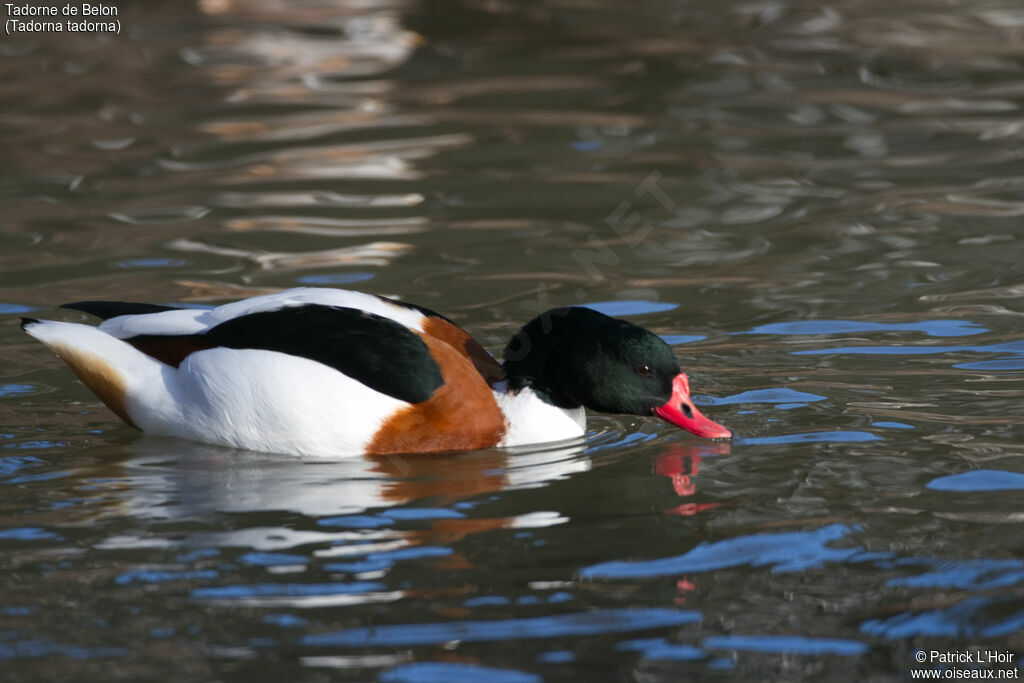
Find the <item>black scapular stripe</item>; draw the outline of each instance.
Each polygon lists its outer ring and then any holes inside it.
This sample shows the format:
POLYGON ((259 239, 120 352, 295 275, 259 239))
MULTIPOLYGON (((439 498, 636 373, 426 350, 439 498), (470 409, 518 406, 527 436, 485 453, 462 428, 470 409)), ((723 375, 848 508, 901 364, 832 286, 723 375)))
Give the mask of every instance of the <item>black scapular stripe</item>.
POLYGON ((311 304, 249 314, 224 322, 199 335, 191 335, 199 347, 209 348, 218 346, 235 349, 256 349, 274 351, 305 358, 327 365, 377 391, 409 403, 427 401, 443 383, 441 371, 424 341, 414 332, 392 320, 357 309, 311 304))
POLYGON ((175 307, 155 304, 108 301, 82 301, 60 305, 63 308, 76 310, 90 314, 105 320, 114 317, 125 315, 135 315, 155 313, 179 309, 175 307))

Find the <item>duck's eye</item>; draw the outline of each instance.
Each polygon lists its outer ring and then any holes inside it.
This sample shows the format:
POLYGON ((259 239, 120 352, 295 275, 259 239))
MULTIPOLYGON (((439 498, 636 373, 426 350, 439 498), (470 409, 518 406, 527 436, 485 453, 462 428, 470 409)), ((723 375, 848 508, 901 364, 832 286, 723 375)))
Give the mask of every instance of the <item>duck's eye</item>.
POLYGON ((649 376, 652 374, 652 370, 650 366, 645 364, 641 364, 636 367, 636 372, 640 375, 645 376, 649 376))

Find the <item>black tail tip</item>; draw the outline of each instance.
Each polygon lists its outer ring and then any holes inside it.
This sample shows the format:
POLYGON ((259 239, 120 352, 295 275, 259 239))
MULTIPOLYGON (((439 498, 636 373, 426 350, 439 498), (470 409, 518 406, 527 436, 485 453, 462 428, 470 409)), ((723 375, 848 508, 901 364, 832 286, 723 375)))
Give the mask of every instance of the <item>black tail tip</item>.
POLYGON ((21 317, 21 321, 20 326, 22 330, 25 330, 27 326, 41 322, 37 319, 29 317, 21 317))

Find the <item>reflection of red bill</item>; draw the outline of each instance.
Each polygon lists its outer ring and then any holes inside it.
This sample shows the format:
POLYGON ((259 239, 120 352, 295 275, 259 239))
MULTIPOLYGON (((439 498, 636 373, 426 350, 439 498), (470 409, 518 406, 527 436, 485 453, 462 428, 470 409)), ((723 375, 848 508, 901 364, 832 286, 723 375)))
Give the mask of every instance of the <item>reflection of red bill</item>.
MULTIPOLYGON (((683 498, 696 494, 697 487, 694 479, 699 473, 698 465, 702 460, 700 453, 724 454, 729 452, 729 445, 724 443, 710 446, 690 446, 684 447, 679 444, 674 444, 657 458, 654 469, 656 474, 668 477, 676 494, 683 498)), ((707 509, 718 507, 720 503, 699 503, 689 502, 664 511, 664 514, 687 516, 693 515, 707 509)))
POLYGON ((668 514, 680 516, 690 516, 695 515, 702 511, 719 507, 719 503, 686 503, 664 511, 664 514, 668 514))
POLYGON ((731 438, 732 434, 729 429, 713 421, 701 414, 691 400, 687 376, 683 372, 674 377, 672 398, 665 404, 654 408, 654 414, 663 419, 701 437, 712 438, 731 438))
POLYGON ((677 496, 690 496, 696 492, 696 486, 691 480, 691 475, 697 475, 697 464, 700 460, 700 456, 682 456, 664 455, 656 461, 654 473, 669 477, 677 496), (684 469, 684 458, 690 465, 690 469, 684 469))

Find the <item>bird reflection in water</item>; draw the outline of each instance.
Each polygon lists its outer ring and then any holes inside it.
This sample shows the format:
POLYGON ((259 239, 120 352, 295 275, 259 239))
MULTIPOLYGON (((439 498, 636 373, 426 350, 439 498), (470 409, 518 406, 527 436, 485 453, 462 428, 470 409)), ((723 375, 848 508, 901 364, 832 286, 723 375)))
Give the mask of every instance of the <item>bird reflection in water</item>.
MULTIPOLYGON (((704 457, 726 455, 730 452, 731 444, 727 442, 715 442, 717 443, 695 445, 676 443, 671 445, 655 459, 654 473, 668 477, 676 494, 682 498, 688 498, 695 495, 697 488, 693 479, 699 472, 699 465, 704 457)), ((668 514, 690 516, 711 508, 718 507, 718 503, 684 502, 664 512, 668 514)))
MULTIPOLYGON (((696 494, 697 488, 694 478, 699 474, 699 465, 705 457, 729 455, 732 443, 726 442, 716 442, 708 444, 688 444, 676 443, 672 444, 656 458, 653 465, 654 473, 669 478, 673 489, 680 498, 690 498, 696 494)), ((667 515, 692 516, 706 510, 718 507, 719 503, 699 503, 690 501, 682 503, 663 512, 667 515)), ((673 599, 673 604, 679 608, 687 604, 687 595, 696 590, 697 585, 686 576, 679 576, 676 581, 677 594, 673 599)))

